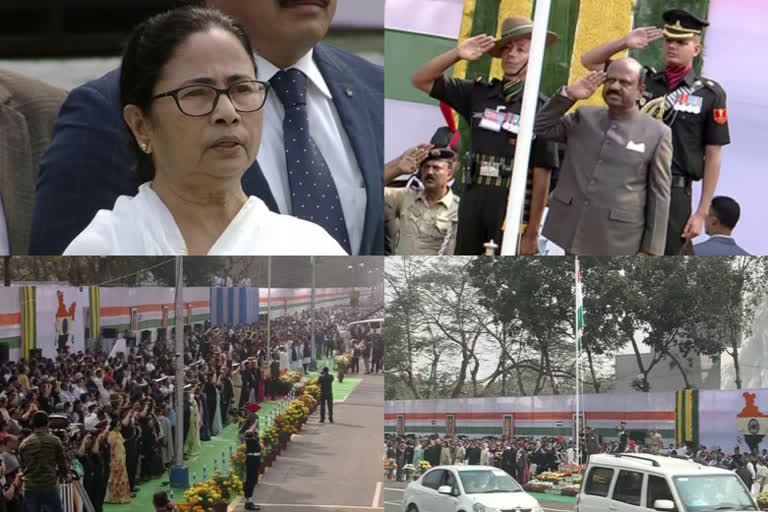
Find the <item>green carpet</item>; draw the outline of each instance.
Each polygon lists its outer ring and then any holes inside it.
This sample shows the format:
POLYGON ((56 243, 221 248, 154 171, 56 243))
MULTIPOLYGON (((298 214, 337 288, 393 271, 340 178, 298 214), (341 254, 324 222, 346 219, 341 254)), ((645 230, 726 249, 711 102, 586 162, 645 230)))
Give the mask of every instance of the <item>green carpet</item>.
MULTIPOLYGON (((202 481, 203 468, 205 464, 209 479, 213 471, 213 462, 215 457, 218 468, 221 468, 221 455, 224 451, 227 463, 229 463, 229 447, 232 447, 232 454, 236 449, 236 443, 238 428, 238 424, 230 424, 222 433, 217 436, 212 437, 210 441, 201 442, 201 448, 200 455, 186 460, 185 464, 189 468, 190 484, 195 474, 198 481, 202 481)), ((164 476, 145 483, 139 487, 139 491, 130 504, 104 504, 104 512, 118 512, 149 511, 154 510, 152 503, 152 495, 159 490, 169 491, 169 477, 167 472, 164 476)), ((262 408, 258 413, 262 425, 266 425, 265 418, 275 410, 277 403, 269 401, 260 404, 262 408)), ((184 491, 180 489, 173 489, 174 501, 182 501, 184 491)))
POLYGON ((538 500, 545 501, 559 502, 568 503, 575 503, 576 499, 575 497, 541 493, 535 493, 531 492, 527 493, 534 497, 538 500))

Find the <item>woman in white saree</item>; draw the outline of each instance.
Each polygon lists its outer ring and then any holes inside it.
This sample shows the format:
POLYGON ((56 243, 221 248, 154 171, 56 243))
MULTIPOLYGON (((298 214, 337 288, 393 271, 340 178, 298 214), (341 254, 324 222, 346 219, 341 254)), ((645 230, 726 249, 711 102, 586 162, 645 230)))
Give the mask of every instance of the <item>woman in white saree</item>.
POLYGON ((260 198, 244 194, 241 178, 256 159, 261 137, 263 118, 262 109, 269 91, 269 83, 258 81, 253 51, 243 28, 236 22, 215 10, 184 8, 158 15, 140 24, 129 41, 122 61, 120 87, 123 116, 130 131, 130 144, 137 156, 137 176, 141 184, 135 197, 119 196, 112 210, 100 210, 91 222, 64 251, 68 255, 346 255, 340 245, 319 225, 286 215, 272 213, 260 198))

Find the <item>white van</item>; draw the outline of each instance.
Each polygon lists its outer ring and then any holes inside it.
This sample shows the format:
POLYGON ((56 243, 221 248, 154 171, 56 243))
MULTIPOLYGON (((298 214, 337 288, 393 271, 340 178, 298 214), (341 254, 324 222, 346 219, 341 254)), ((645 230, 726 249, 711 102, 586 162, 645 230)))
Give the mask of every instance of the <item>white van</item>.
POLYGON ((724 510, 732 512, 755 511, 759 508, 739 477, 732 471, 703 465, 684 458, 645 454, 619 453, 615 454, 599 454, 590 456, 576 506, 577 512, 633 512, 646 511, 709 512, 724 510))

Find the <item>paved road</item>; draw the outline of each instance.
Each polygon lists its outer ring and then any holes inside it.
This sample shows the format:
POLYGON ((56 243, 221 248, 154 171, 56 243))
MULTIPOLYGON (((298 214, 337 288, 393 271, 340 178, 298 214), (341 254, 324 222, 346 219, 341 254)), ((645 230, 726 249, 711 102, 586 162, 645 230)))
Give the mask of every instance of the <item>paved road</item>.
MULTIPOLYGON (((383 495, 384 508, 385 512, 401 512, 401 503, 403 495, 403 489, 408 485, 404 482, 396 482, 388 480, 384 482, 383 495)), ((545 512, 571 512, 575 510, 575 505, 568 503, 539 500, 545 512)))
MULTIPOLYGON (((384 375, 374 376, 360 374, 362 381, 343 403, 334 404, 334 423, 319 424, 319 409, 310 419, 300 434, 292 440, 286 452, 279 457, 256 488, 253 499, 266 511, 305 512, 359 512, 375 510, 384 511, 380 501, 383 449, 381 438, 383 430, 383 403, 384 375)), ((244 510, 243 503, 238 503, 232 510, 244 510)))

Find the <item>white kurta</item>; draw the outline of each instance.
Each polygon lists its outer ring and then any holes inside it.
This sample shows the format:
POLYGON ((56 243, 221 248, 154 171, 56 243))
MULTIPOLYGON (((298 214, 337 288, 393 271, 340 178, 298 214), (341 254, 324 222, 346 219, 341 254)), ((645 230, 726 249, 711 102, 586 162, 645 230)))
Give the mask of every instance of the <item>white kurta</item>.
MULTIPOLYGON (((150 182, 139 186, 139 192, 135 197, 119 196, 112 210, 100 210, 89 225, 70 243, 63 255, 188 255, 186 244, 172 214, 152 188, 150 182)), ((296 218, 271 212, 260 198, 251 196, 211 248, 207 255, 347 255, 340 245, 319 225, 296 218)))

